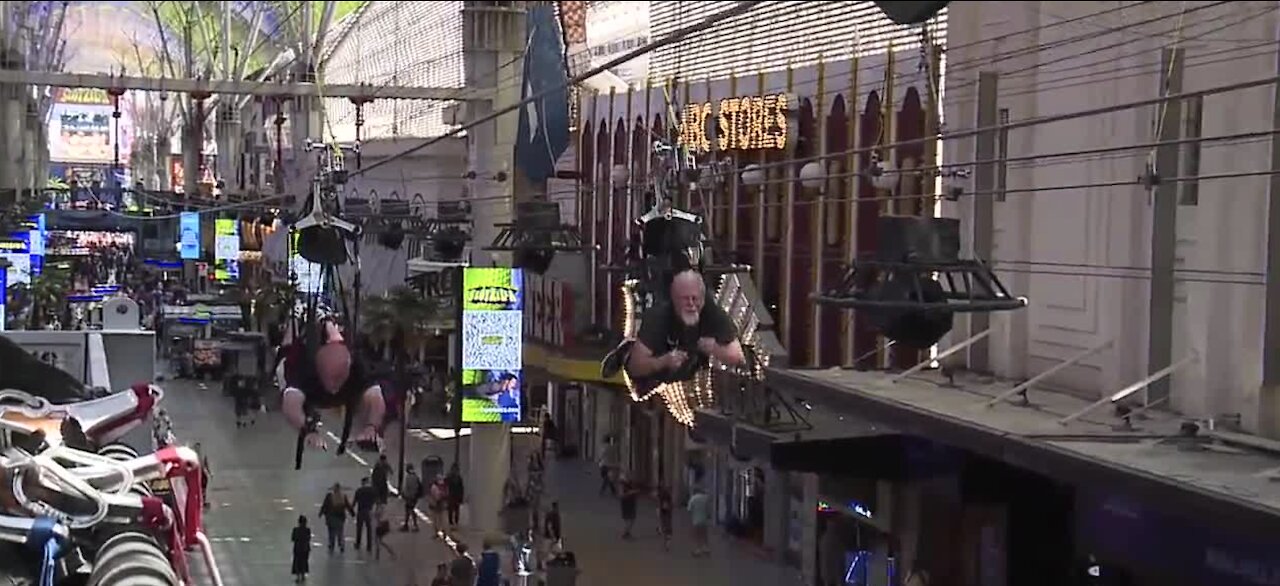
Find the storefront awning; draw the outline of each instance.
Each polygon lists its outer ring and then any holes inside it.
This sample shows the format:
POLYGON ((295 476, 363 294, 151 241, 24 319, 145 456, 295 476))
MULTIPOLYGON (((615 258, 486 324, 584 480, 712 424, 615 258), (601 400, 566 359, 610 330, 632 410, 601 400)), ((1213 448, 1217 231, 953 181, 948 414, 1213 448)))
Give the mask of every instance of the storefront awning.
POLYGON ((906 453, 910 440, 887 426, 844 416, 816 406, 803 415, 810 429, 768 430, 735 420, 732 416, 713 410, 699 410, 696 414, 694 434, 709 442, 730 448, 735 457, 764 461, 779 470, 871 478, 898 478, 905 474, 906 453))
MULTIPOLYGON (((601 384, 624 385, 621 375, 607 378, 601 375, 600 358, 578 357, 563 355, 544 345, 526 342, 523 349, 523 359, 526 367, 543 371, 555 378, 566 381, 601 384)), ((605 355, 602 350, 600 356, 605 355)))

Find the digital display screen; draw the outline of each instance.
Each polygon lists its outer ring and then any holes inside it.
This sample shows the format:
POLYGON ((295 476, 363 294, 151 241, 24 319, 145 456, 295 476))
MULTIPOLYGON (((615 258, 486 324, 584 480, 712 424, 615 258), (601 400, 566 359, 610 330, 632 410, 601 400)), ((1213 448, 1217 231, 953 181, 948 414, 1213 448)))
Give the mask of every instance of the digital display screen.
POLYGON ((201 242, 200 219, 199 212, 182 212, 180 216, 180 235, 179 244, 180 258, 186 260, 198 260, 201 256, 201 242))
POLYGON ((523 382, 523 270, 504 267, 469 267, 463 269, 461 336, 461 355, 462 423, 518 422, 521 418, 523 382))
POLYGON ((240 240, 238 220, 232 219, 215 219, 215 281, 233 281, 239 279, 240 240))

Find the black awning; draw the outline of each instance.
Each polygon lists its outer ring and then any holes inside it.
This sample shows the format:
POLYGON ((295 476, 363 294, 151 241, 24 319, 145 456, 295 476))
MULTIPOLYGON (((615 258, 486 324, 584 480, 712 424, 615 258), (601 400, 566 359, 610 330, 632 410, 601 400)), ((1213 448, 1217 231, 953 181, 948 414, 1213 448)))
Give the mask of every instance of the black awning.
POLYGON ((791 441, 778 441, 772 444, 770 460, 775 469, 855 478, 904 479, 910 472, 908 455, 909 438, 893 432, 885 432, 844 437, 791 441))
POLYGON ((709 410, 696 411, 696 426, 691 432, 697 439, 730 448, 734 457, 769 462, 774 469, 797 472, 808 472, 852 477, 901 478, 908 472, 908 464, 919 459, 909 457, 916 442, 885 426, 838 415, 823 409, 808 412, 807 419, 812 428, 804 430, 767 430, 738 421, 725 414, 709 410))

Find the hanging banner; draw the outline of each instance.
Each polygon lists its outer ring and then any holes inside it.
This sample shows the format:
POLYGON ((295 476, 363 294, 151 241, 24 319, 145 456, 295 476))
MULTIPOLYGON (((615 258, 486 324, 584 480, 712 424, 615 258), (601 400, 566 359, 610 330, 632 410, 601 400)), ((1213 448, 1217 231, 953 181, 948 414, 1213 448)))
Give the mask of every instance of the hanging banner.
POLYGON ((50 161, 58 163, 114 163, 117 143, 121 165, 127 166, 132 145, 132 122, 125 107, 121 106, 121 117, 118 122, 119 136, 116 136, 117 125, 113 117, 114 108, 111 103, 111 98, 105 90, 93 88, 60 88, 55 90, 54 101, 50 109, 48 130, 50 161))

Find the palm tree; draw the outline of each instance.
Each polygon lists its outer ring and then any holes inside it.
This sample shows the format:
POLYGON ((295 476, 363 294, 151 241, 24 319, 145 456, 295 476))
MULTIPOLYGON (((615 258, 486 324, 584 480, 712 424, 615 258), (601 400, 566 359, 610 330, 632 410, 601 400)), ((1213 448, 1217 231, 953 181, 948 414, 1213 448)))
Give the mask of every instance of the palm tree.
POLYGON ((269 282, 253 291, 253 300, 255 321, 260 331, 268 331, 270 328, 285 322, 296 304, 296 288, 293 284, 286 282, 269 282))
POLYGON ((28 328, 32 330, 41 330, 48 323, 59 316, 63 309, 67 308, 66 295, 71 278, 68 270, 59 268, 55 266, 47 266, 40 275, 32 277, 28 290, 31 306, 28 328))
POLYGON ((444 327, 442 306, 438 299, 430 298, 407 286, 400 286, 388 291, 385 295, 364 300, 361 328, 362 332, 385 359, 389 359, 398 366, 419 357, 431 337, 444 327))

